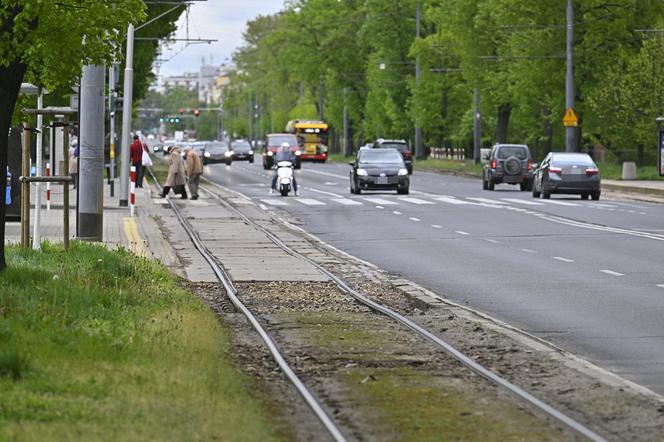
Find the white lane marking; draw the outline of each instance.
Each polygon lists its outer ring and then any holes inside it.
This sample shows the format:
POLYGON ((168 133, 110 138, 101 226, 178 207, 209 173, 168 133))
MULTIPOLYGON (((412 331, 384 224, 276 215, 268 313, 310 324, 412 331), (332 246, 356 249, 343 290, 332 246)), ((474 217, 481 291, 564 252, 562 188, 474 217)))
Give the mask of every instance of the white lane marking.
POLYGON ((325 186, 326 185, 334 186, 338 184, 339 183, 333 182, 325 182, 325 186))
POLYGON ((490 243, 495 244, 500 244, 500 241, 494 239, 490 239, 486 238, 484 240, 490 243))
POLYGON ((442 229, 443 227, 439 225, 433 224, 430 226, 437 229, 442 229))
POLYGON ((402 212, 398 211, 393 211, 393 214, 398 215, 402 215, 402 212))
POLYGON ((454 197, 450 196, 441 196, 439 197, 435 197, 432 199, 442 202, 457 205, 461 205, 476 204, 466 201, 460 200, 454 197))
POLYGON ((598 225, 554 216, 550 216, 543 214, 536 214, 537 217, 545 220, 575 227, 601 231, 619 234, 622 234, 641 237, 655 240, 664 241, 664 235, 642 231, 616 228, 598 225))
POLYGON ((398 200, 418 205, 433 205, 434 203, 432 202, 416 198, 408 197, 401 197, 396 199, 398 199, 398 200))
POLYGON ((482 203, 502 205, 507 204, 507 203, 495 200, 484 198, 472 197, 468 197, 467 199, 472 201, 476 201, 482 203))
POLYGON ((287 206, 288 204, 287 202, 277 199, 264 199, 260 200, 267 204, 274 206, 287 206))
POLYGON ((604 270, 600 270, 600 272, 610 275, 615 276, 624 276, 624 274, 610 270, 606 270, 606 269, 604 270))
POLYGON ((421 220, 418 218, 414 217, 410 217, 409 220, 416 222, 420 222, 421 220))
POLYGON ((384 209, 385 207, 378 205, 374 207, 377 209, 384 209))
POLYGON ((393 201, 383 199, 379 198, 364 198, 364 200, 380 205, 397 205, 397 203, 393 201))
POLYGON ((657 284, 657 287, 662 288, 664 289, 664 284, 657 284))
POLYGON ((647 215, 647 213, 645 212, 639 212, 640 215, 647 215))
POLYGON ((529 253, 534 254, 538 253, 537 251, 530 249, 524 248, 522 249, 520 250, 526 253, 529 253))
POLYGON ((266 206, 263 204, 259 204, 259 206, 262 210, 266 211, 268 210, 267 206, 266 206))
POLYGON ((313 192, 314 192, 330 196, 337 198, 344 198, 344 196, 330 192, 324 191, 317 189, 309 187, 304 187, 304 188, 313 192))
POLYGON ((634 210, 628 210, 627 212, 631 214, 635 214, 637 212, 634 210))
POLYGON ((575 203, 568 202, 564 201, 556 200, 547 199, 543 200, 540 200, 546 203, 551 204, 565 206, 579 206, 579 204, 575 203))
POLYGON ((539 206, 544 205, 543 203, 532 201, 519 199, 513 198, 502 198, 503 201, 511 202, 521 204, 533 206, 539 206))
POLYGON ((309 206, 317 206, 326 205, 325 203, 314 199, 302 198, 296 198, 295 201, 297 201, 302 204, 309 206))
POLYGON ((455 233, 457 233, 461 235, 468 236, 466 235, 470 235, 470 233, 463 231, 457 230, 459 231, 455 231, 455 233))
POLYGON ((615 205, 600 203, 589 203, 587 204, 594 207, 603 208, 613 208, 617 207, 615 205))
POLYGON ((330 200, 340 204, 349 206, 354 205, 362 205, 364 204, 358 201, 346 198, 334 198, 330 200))
POLYGON ((572 263, 575 261, 572 259, 561 257, 555 256, 557 257, 551 257, 554 259, 563 262, 568 263, 572 263))

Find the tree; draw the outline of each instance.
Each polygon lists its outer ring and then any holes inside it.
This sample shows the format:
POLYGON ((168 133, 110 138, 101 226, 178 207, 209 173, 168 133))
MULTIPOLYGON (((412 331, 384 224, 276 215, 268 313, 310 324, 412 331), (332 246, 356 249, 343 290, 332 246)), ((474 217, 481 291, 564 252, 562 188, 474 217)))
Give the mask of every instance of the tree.
MULTIPOLYGON (((117 0, 110 2, 103 0, 83 0, 76 2, 58 2, 35 0, 0 0, 0 171, 6 171, 8 148, 7 139, 21 84, 26 77, 44 87, 51 88, 70 83, 80 76, 82 65, 108 62, 119 47, 123 36, 120 30, 125 29, 130 21, 141 21, 144 13, 144 3, 140 0, 117 0)), ((0 202, 0 272, 6 268, 4 248, 6 207, 3 198, 0 202)))

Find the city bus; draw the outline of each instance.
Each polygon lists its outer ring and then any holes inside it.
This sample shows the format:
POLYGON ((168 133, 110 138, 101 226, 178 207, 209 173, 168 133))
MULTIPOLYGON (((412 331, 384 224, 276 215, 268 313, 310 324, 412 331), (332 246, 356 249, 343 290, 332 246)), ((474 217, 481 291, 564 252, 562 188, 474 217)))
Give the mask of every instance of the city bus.
POLYGON ((285 132, 296 135, 301 151, 301 160, 310 160, 316 162, 326 162, 328 153, 328 124, 322 121, 302 120, 293 120, 288 122, 285 132))

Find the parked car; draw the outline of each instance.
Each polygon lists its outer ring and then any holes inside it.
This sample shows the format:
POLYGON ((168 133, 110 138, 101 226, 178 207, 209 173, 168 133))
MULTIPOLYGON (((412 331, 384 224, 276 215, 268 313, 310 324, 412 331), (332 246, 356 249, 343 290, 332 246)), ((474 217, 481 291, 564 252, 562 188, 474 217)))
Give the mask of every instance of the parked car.
POLYGON ((601 193, 601 178, 599 170, 590 156, 584 153, 550 152, 535 171, 532 191, 533 197, 537 198, 541 196, 546 199, 550 198, 551 194, 557 193, 564 194, 579 194, 583 200, 591 196, 593 200, 599 200, 601 193))
POLYGON ((235 140, 230 143, 230 148, 232 156, 232 161, 244 160, 248 161, 253 164, 254 160, 254 153, 249 142, 244 140, 235 140))
POLYGON ((231 165, 232 161, 232 153, 228 147, 227 143, 219 141, 215 141, 213 142, 209 142, 205 144, 203 156, 203 164, 223 162, 227 165, 231 165))
POLYGON ((290 150, 296 158, 294 168, 299 170, 301 167, 301 161, 300 157, 301 153, 296 135, 284 133, 275 133, 271 134, 267 134, 265 138, 265 146, 263 152, 263 165, 264 169, 271 169, 274 164, 273 157, 281 147, 283 143, 288 143, 290 147, 290 150))
POLYGON ((405 140, 400 140, 378 139, 374 144, 373 142, 372 148, 390 148, 395 149, 400 152, 402 156, 407 169, 409 174, 413 174, 413 157, 412 152, 409 148, 405 140))
POLYGON ((355 161, 348 163, 351 165, 350 178, 350 193, 359 194, 364 190, 396 190, 398 194, 409 194, 409 174, 401 154, 397 149, 382 148, 380 149, 362 149, 358 153, 355 161))
POLYGON ((532 170, 532 161, 530 151, 527 145, 513 144, 496 144, 492 148, 488 158, 488 162, 483 166, 482 186, 484 190, 494 190, 496 184, 503 183, 513 185, 520 185, 520 190, 525 191, 530 190, 532 182, 530 174, 532 170))

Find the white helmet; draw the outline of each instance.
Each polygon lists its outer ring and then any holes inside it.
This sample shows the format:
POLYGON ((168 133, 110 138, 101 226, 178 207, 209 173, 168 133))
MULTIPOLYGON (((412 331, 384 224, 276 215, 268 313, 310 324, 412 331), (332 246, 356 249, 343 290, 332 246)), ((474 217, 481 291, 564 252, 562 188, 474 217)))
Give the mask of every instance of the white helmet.
POLYGON ((289 149, 290 147, 289 143, 285 142, 284 141, 281 145, 281 150, 284 151, 289 149))

